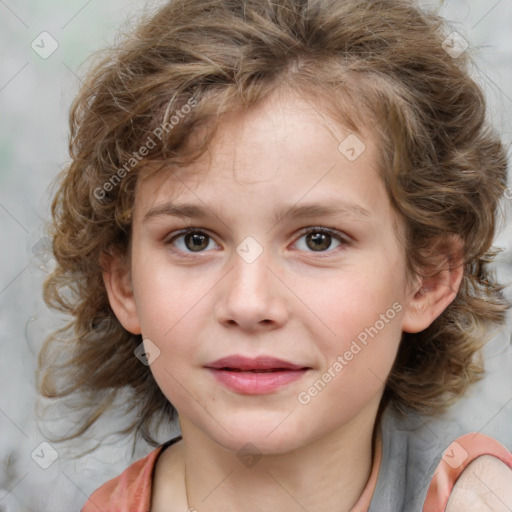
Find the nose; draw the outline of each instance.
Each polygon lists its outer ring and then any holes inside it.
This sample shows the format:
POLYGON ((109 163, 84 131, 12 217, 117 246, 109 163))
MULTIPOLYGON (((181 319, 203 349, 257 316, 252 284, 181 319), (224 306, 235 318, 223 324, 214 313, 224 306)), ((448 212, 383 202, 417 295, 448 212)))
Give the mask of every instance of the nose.
POLYGON ((255 261, 249 262, 235 252, 233 256, 231 269, 217 288, 217 293, 215 311, 217 321, 228 327, 237 326, 244 330, 256 332, 275 329, 283 325, 286 321, 289 315, 287 298, 289 294, 286 285, 278 274, 277 267, 264 252, 255 261))

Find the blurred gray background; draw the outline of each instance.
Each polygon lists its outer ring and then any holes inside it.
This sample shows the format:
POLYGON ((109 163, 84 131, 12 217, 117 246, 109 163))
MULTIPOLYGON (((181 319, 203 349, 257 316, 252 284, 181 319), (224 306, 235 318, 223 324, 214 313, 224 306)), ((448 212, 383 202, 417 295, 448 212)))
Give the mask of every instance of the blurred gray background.
MULTIPOLYGON (((38 350, 44 337, 60 318, 45 307, 41 297, 41 284, 53 261, 45 252, 48 244, 44 231, 44 222, 48 219, 52 180, 67 162, 68 110, 85 69, 78 67, 93 51, 113 42, 118 28, 129 19, 136 19, 137 11, 148 2, 119 0, 30 0, 23 2, 0 0, 0 228, 3 242, 0 251, 0 342, 2 349, 0 363, 0 512, 79 510, 90 493, 102 483, 122 471, 132 460, 130 439, 110 436, 99 450, 76 460, 77 446, 48 443, 43 429, 57 427, 64 431, 72 426, 73 418, 66 410, 52 416, 56 419, 45 425, 36 421, 35 367, 38 350)), ((475 76, 487 93, 493 121, 509 148, 512 140, 512 0, 446 0, 440 11, 452 21, 452 27, 468 41, 470 49, 477 50, 475 76)), ((434 422, 433 428, 445 429, 456 423, 468 431, 479 431, 494 436, 512 450, 512 356, 509 326, 501 330, 486 348, 487 377, 444 416, 434 422)), ((512 283, 512 250, 511 199, 503 203, 504 218, 495 245, 504 249, 496 264, 499 278, 512 283)), ((104 435, 123 423, 123 419, 113 414, 101 422, 97 431, 104 435)), ((145 455, 150 448, 140 444, 134 458, 145 455)), ((437 5, 431 1, 421 3, 427 6, 437 5)), ((163 2, 152 1, 153 8, 163 2)), ((506 295, 512 297, 510 284, 506 295)), ((86 439, 78 447, 88 446, 86 439)), ((512 199, 512 182, 508 196, 512 199)))

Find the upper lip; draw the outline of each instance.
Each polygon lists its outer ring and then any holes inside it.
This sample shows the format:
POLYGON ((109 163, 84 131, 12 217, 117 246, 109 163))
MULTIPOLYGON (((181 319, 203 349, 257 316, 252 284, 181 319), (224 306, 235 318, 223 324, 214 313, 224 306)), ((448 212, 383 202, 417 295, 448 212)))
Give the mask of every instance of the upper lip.
POLYGON ((269 356, 261 356, 254 358, 247 357, 239 355, 233 355, 222 358, 207 364, 204 366, 208 368, 219 369, 224 368, 244 370, 257 370, 276 369, 297 370, 309 368, 301 365, 297 365, 287 361, 269 356))

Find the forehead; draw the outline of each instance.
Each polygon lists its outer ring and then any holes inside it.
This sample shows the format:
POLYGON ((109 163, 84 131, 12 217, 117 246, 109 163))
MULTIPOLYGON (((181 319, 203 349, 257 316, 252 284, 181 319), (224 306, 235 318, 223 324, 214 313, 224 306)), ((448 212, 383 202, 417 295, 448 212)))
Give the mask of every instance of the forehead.
MULTIPOLYGON (((330 117, 325 111, 325 106, 297 94, 278 92, 250 110, 225 115, 221 120, 207 152, 190 165, 180 167, 170 166, 157 174, 152 174, 146 179, 143 171, 136 190, 136 216, 140 218, 148 209, 164 200, 185 198, 208 204, 229 194, 235 200, 250 201, 264 193, 267 197, 267 204, 273 200, 277 203, 312 200, 335 201, 337 197, 348 204, 349 196, 362 202, 360 210, 365 209, 364 203, 368 203, 368 211, 384 201, 383 185, 379 176, 376 141, 370 130, 362 127, 355 133, 330 117)), ((193 144, 205 134, 199 128, 190 137, 189 144, 193 144)))

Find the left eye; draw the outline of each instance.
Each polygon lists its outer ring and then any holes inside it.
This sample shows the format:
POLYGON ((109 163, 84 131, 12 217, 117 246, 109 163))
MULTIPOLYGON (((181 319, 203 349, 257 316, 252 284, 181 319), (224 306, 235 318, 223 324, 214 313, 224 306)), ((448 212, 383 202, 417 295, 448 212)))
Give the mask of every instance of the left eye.
MULTIPOLYGON (((338 242, 338 247, 342 245, 347 245, 348 241, 342 234, 330 229, 319 227, 314 228, 310 228, 302 234, 298 240, 304 239, 306 249, 298 248, 301 250, 316 252, 325 252, 330 248, 334 240, 338 242)), ((181 252, 189 254, 203 252, 214 242, 212 237, 202 231, 195 229, 189 229, 185 231, 177 234, 166 241, 166 244, 175 246, 181 252), (181 243, 180 247, 177 241, 181 243)), ((299 245, 297 241, 295 245, 299 245)))
POLYGON ((333 239, 339 242, 338 246, 348 244, 347 240, 338 232, 324 228, 319 227, 308 229, 299 239, 305 238, 306 246, 314 252, 325 252, 332 244, 333 239))

